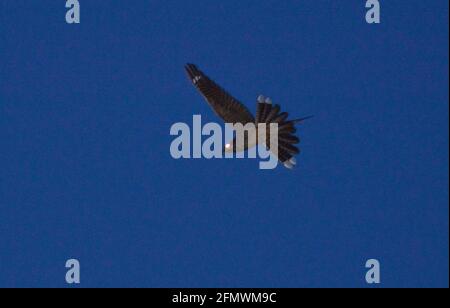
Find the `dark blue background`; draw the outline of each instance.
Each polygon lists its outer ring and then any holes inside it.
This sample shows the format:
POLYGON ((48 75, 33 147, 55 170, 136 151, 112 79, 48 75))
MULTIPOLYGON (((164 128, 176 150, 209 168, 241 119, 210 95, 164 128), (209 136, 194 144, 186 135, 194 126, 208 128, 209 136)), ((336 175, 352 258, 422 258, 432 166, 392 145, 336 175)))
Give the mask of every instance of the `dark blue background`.
POLYGON ((65 260, 75 258, 80 259, 82 287, 150 287, 365 287, 365 260, 376 257, 382 264, 382 287, 448 286, 448 171, 448 103, 448 1, 382 1, 382 24, 370 25, 365 22, 365 1, 277 1, 273 0, 185 1, 81 1, 81 25, 65 24, 65 1, 5 0, 0 3, 0 287, 65 286, 65 260), (204 122, 218 120, 187 79, 182 66, 189 61, 197 64, 253 110, 258 93, 270 96, 294 116, 317 115, 300 128, 303 150, 297 170, 260 171, 256 160, 173 160, 169 154, 171 124, 181 121, 190 123, 193 114, 202 114, 204 122))

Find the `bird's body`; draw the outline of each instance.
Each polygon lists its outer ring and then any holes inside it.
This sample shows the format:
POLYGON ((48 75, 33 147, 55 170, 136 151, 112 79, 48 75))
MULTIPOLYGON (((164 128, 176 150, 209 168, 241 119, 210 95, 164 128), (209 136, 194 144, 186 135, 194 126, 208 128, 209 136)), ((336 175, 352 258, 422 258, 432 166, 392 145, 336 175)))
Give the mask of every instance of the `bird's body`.
POLYGON ((248 134, 244 135, 244 143, 240 144, 236 142, 232 143, 226 143, 225 148, 224 152, 227 153, 238 153, 243 152, 254 147, 258 145, 258 140, 262 140, 258 133, 259 132, 256 127, 256 129, 248 131, 248 134))
POLYGON ((296 163, 295 157, 300 151, 296 145, 300 142, 299 138, 295 136, 296 130, 295 125, 308 118, 296 120, 288 120, 288 113, 282 112, 280 105, 273 105, 271 99, 265 97, 260 95, 257 100, 256 117, 241 103, 213 81, 202 72, 194 64, 187 64, 185 68, 191 81, 194 85, 201 93, 217 115, 225 121, 225 123, 244 126, 248 124, 253 124, 254 129, 249 129, 247 134, 244 134, 244 142, 240 143, 236 141, 236 137, 232 142, 225 145, 224 152, 242 152, 258 145, 258 140, 265 140, 267 148, 276 154, 279 160, 287 168, 292 169, 296 163), (270 148, 270 141, 274 134, 278 135, 278 148, 274 150, 270 148), (278 124, 278 130, 270 130, 270 124, 278 124), (258 129, 264 127, 259 124, 266 124, 264 130, 258 129))

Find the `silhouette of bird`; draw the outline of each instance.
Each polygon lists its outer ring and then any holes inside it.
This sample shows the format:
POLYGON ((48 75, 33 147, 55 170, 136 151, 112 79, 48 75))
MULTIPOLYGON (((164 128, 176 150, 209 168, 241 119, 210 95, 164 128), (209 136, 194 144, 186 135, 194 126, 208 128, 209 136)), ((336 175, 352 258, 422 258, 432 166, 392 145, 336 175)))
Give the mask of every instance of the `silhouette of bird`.
MULTIPOLYGON (((234 124, 240 123, 244 126, 249 123, 254 123, 257 128, 259 123, 266 123, 267 131, 265 133, 267 137, 266 142, 266 148, 270 150, 270 123, 278 123, 278 160, 287 168, 292 170, 297 163, 294 156, 300 153, 298 146, 300 140, 296 135, 296 124, 300 123, 312 117, 310 116, 293 120, 288 120, 289 114, 281 111, 281 107, 277 104, 273 105, 272 100, 261 95, 257 99, 257 107, 255 116, 240 102, 212 80, 193 64, 187 64, 185 68, 189 78, 195 87, 199 90, 216 114, 227 123, 234 124)), ((236 137, 232 143, 225 144, 224 152, 231 152, 235 153, 244 151, 257 145, 249 139, 258 142, 258 138, 249 138, 246 136, 243 147, 236 144, 236 137)))

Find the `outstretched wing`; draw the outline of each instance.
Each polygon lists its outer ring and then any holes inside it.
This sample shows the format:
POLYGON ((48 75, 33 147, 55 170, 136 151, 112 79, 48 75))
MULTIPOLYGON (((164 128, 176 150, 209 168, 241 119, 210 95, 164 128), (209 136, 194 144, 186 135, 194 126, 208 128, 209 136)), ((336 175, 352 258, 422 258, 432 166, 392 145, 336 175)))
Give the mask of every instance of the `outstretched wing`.
POLYGON ((229 123, 233 124, 240 123, 244 125, 248 123, 254 123, 255 120, 251 112, 241 103, 208 77, 193 64, 187 64, 185 68, 191 81, 202 94, 217 115, 225 121, 225 123, 229 123))

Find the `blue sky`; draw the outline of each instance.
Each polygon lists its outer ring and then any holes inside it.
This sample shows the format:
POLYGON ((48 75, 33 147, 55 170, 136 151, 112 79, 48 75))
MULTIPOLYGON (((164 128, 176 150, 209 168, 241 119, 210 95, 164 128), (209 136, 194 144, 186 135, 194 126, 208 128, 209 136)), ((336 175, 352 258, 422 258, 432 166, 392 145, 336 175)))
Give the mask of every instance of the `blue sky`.
POLYGON ((65 287, 65 261, 73 257, 81 261, 81 279, 83 287, 365 287, 365 260, 375 258, 381 261, 383 287, 448 287, 449 114, 448 69, 448 1, 381 1, 382 24, 366 24, 364 1, 262 0, 196 1, 81 1, 81 25, 66 25, 64 1, 9 0, 0 2, 0 287, 65 287), (186 62, 194 62, 254 111, 256 97, 261 93, 271 97, 293 116, 316 115, 299 129, 302 151, 295 172, 280 168, 273 171, 260 171, 256 160, 173 160, 170 155, 170 126, 176 122, 190 122, 193 114, 201 114, 205 122, 219 120, 188 81, 182 68, 186 62))

